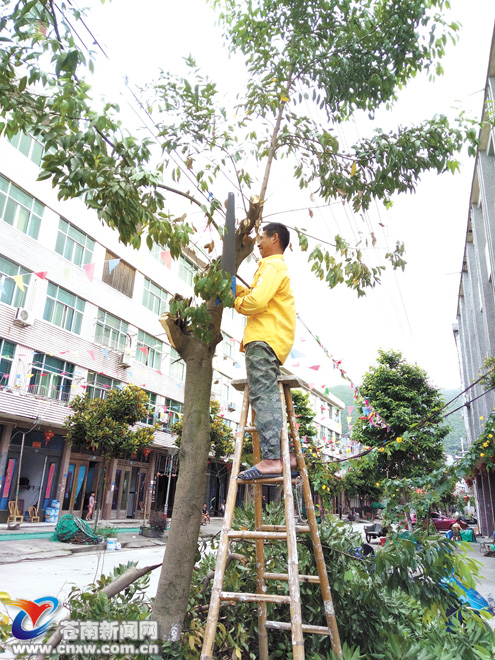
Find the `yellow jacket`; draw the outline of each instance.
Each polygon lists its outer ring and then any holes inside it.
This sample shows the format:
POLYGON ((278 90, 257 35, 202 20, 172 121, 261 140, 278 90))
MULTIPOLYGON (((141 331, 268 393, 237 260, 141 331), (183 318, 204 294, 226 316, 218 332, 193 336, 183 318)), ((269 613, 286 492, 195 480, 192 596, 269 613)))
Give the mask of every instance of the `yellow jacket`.
POLYGON ((290 287, 290 279, 288 270, 282 254, 277 254, 261 259, 250 289, 237 285, 236 292, 235 307, 236 311, 248 317, 241 348, 244 352, 244 346, 253 341, 263 341, 269 344, 282 364, 287 358, 293 345, 295 336, 296 316, 294 297, 290 287))

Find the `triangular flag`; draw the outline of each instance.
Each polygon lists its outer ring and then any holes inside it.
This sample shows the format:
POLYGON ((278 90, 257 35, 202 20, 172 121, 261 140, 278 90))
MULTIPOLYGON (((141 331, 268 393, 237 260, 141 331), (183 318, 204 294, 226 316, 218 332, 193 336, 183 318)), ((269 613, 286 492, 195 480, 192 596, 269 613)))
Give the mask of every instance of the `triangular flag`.
POLYGON ((105 358, 109 358, 109 351, 106 349, 102 349, 102 352, 105 358))
POLYGON ((298 361, 296 364, 295 362, 292 366, 292 368, 300 367, 300 363, 298 361))
POLYGON ((64 267, 62 270, 63 276, 66 283, 70 283, 72 279, 72 267, 64 267))
POLYGON ((350 414, 351 416, 354 406, 348 406, 347 408, 349 416, 350 414))
POLYGON ((91 360, 95 360, 95 355, 93 350, 89 350, 87 351, 90 356, 93 359, 91 360))
POLYGON ((321 365, 314 365, 309 368, 311 369, 317 371, 319 370, 320 366, 321 365))
POLYGON ((304 357, 306 355, 301 352, 294 349, 293 348, 290 352, 290 356, 294 359, 304 357))
POLYGON ((120 258, 116 258, 108 261, 109 273, 110 274, 116 267, 119 263, 120 262, 120 258))
POLYGON ((170 250, 166 251, 161 251, 160 256, 167 268, 171 269, 171 254, 170 250))
POLYGON ((15 282, 19 289, 23 292, 25 291, 25 289, 22 277, 24 276, 20 275, 14 275, 16 276, 12 276, 12 278, 15 282))
POLYGON ((85 264, 83 267, 90 282, 93 282, 93 277, 96 263, 88 263, 90 264, 85 264))
POLYGON ((352 417, 350 416, 348 417, 347 418, 347 422, 349 425, 352 419, 352 417))
POLYGON ((314 389, 315 385, 315 383, 308 383, 308 387, 310 390, 314 389))
POLYGON ((40 272, 35 272, 35 275, 39 277, 39 278, 43 280, 46 279, 47 273, 47 271, 42 271, 40 272))
POLYGON ((139 350, 145 354, 147 357, 148 353, 148 348, 146 347, 139 347, 139 350))

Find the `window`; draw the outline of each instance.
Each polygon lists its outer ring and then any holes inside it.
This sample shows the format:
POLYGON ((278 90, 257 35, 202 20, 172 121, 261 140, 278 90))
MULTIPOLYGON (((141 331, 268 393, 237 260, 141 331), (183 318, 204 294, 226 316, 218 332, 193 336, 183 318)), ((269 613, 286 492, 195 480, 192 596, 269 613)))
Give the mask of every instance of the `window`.
POLYGON ((11 370, 14 358, 16 345, 3 339, 0 339, 0 389, 2 389, 8 384, 8 380, 11 370))
POLYGON ((223 383, 222 386, 222 398, 227 401, 229 401, 230 389, 229 384, 227 383, 223 383))
POLYGON ((0 176, 0 216, 4 221, 13 226, 22 232, 36 239, 38 238, 39 233, 45 206, 20 189, 2 176, 0 176))
POLYGON ((337 408, 335 408, 334 411, 334 421, 338 423, 340 423, 341 420, 340 415, 340 410, 337 408))
POLYGON ((31 273, 13 262, 4 257, 0 256, 0 301, 4 303, 18 307, 23 307, 25 303, 27 291, 31 277, 31 273), (13 279, 6 279, 21 274, 25 290, 23 291, 18 287, 13 279), (2 276, 7 276, 4 280, 2 276))
POLYGON ((227 357, 233 359, 234 357, 234 340, 227 334, 222 332, 223 338, 223 354, 227 357))
POLYGON ((58 233, 55 249, 56 252, 78 266, 82 266, 92 262, 95 243, 96 242, 64 219, 60 218, 58 233))
POLYGON ((184 405, 181 403, 167 397, 165 399, 165 408, 160 415, 160 420, 164 423, 166 428, 170 428, 174 424, 180 420, 183 414, 184 405))
POLYGON ((186 282, 189 286, 193 286, 194 276, 197 271, 197 267, 180 255, 179 260, 179 277, 186 282))
POLYGON ((81 333, 82 320, 85 307, 85 301, 75 295, 52 283, 48 284, 47 296, 43 318, 48 321, 66 330, 79 334, 81 333))
POLYGON ((156 404, 157 394, 145 391, 149 398, 147 405, 147 410, 148 412, 147 417, 142 420, 141 419, 142 423, 150 425, 154 425, 156 420, 156 404))
POLYGON ((109 391, 116 388, 121 385, 120 381, 92 372, 88 372, 87 381, 86 393, 89 398, 94 399, 98 398, 101 399, 106 399, 109 391))
POLYGON ((42 144, 33 137, 22 132, 18 132, 13 138, 9 139, 9 142, 24 155, 29 158, 38 166, 41 164, 44 149, 42 144))
POLYGON ((70 392, 73 381, 75 366, 58 358, 41 353, 35 353, 32 366, 28 388, 31 393, 63 401, 68 401, 70 397, 70 392))
POLYGON ((163 342, 150 335, 142 330, 138 330, 138 337, 136 355, 136 360, 156 370, 160 370, 162 357, 163 342))
POLYGON ((127 323, 103 310, 99 308, 95 331, 95 342, 113 348, 118 349, 123 351, 126 345, 128 325, 127 323))
POLYGON ((128 297, 132 298, 134 289, 135 269, 126 263, 116 255, 107 250, 106 253, 103 275, 103 282, 114 288, 128 297), (109 262, 113 260, 120 260, 110 273, 110 267, 109 262))
POLYGON ((178 380, 184 381, 185 379, 186 366, 184 362, 180 357, 177 351, 171 346, 170 359, 170 364, 169 375, 174 378, 178 380))
POLYGON ((153 283, 149 279, 145 278, 143 294, 143 305, 151 311, 158 315, 167 310, 169 294, 163 289, 153 283))

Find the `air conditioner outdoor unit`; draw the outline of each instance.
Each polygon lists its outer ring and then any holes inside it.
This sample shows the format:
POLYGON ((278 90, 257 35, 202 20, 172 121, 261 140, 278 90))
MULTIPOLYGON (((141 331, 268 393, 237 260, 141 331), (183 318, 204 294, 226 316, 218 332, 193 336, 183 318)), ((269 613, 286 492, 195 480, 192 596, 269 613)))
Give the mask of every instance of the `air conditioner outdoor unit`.
POLYGON ((129 368, 131 365, 133 357, 132 351, 130 347, 129 347, 125 349, 123 354, 121 354, 119 362, 119 367, 124 368, 129 368))
POLYGON ((32 325, 35 321, 33 312, 27 309, 23 308, 17 308, 15 316, 13 323, 18 326, 24 327, 32 325))
POLYGON ((229 411, 233 411, 236 410, 236 402, 229 402, 228 405, 228 409, 229 411))

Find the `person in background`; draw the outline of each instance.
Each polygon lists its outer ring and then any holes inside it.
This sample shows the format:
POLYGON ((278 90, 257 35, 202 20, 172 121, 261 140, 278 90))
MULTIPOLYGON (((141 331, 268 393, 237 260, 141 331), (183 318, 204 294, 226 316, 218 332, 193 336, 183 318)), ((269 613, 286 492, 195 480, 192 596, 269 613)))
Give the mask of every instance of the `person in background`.
POLYGON ((95 493, 96 492, 92 491, 89 498, 88 507, 88 513, 86 517, 86 521, 91 521, 95 505, 95 493))
POLYGON ((210 515, 206 503, 204 503, 202 511, 202 520, 201 525, 205 525, 211 521, 210 519, 210 515))

